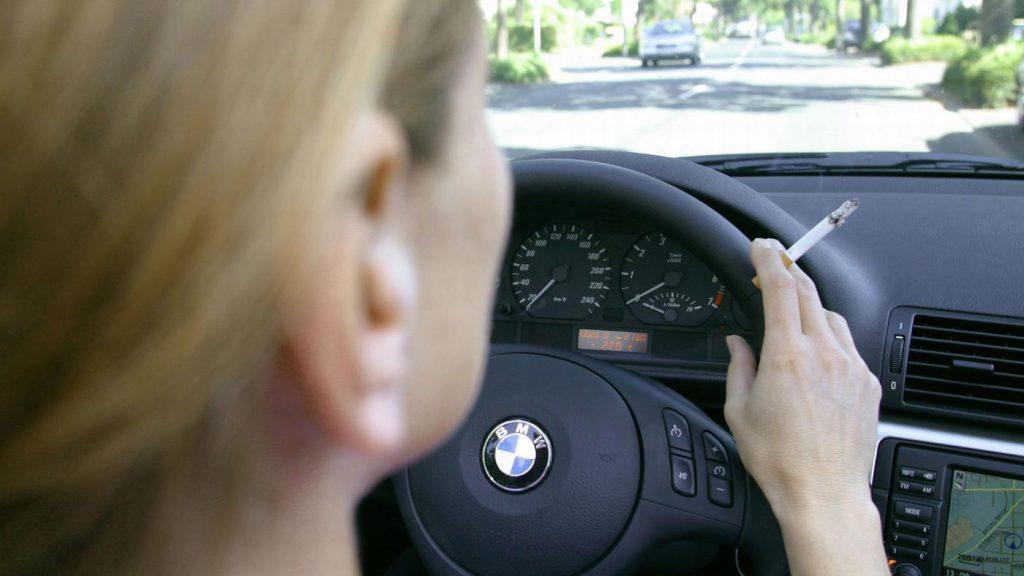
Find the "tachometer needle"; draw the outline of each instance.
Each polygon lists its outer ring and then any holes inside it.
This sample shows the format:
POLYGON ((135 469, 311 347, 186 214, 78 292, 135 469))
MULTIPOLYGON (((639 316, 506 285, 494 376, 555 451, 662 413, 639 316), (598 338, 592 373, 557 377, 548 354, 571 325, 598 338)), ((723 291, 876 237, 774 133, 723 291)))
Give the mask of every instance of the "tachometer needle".
POLYGON ((555 284, 556 281, 553 277, 533 298, 529 301, 525 307, 525 310, 528 311, 535 302, 555 284))
POLYGON ((667 313, 663 310, 649 303, 643 303, 643 306, 655 311, 661 314, 665 314, 667 313))
POLYGON ((627 302, 627 305, 632 304, 638 301, 647 295, 667 285, 664 281, 651 288, 637 295, 633 298, 627 302))

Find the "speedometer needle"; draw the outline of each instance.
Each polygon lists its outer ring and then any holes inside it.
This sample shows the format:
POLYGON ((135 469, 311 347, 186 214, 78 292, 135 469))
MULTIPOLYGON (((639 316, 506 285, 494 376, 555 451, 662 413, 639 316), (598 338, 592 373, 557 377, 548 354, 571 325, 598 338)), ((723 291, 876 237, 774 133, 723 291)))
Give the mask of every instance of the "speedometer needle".
POLYGON ((661 288, 666 286, 666 282, 664 281, 651 288, 637 295, 633 298, 627 302, 627 305, 632 304, 638 301, 647 295, 661 288))
POLYGON ((643 306, 655 311, 661 314, 665 314, 667 313, 663 310, 649 303, 643 303, 643 306))
POLYGON ((529 311, 530 307, 545 293, 546 293, 556 281, 553 277, 548 283, 526 304, 525 311, 529 311))

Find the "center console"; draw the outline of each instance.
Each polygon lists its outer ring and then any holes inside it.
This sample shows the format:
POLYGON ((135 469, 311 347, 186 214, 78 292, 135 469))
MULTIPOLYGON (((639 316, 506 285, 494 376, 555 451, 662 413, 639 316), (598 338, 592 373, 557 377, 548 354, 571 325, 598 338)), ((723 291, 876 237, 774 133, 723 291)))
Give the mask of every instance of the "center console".
POLYGON ((887 437, 879 445, 873 481, 873 495, 882 519, 886 550, 895 573, 911 576, 1011 576, 1024 573, 1024 458, 887 437))

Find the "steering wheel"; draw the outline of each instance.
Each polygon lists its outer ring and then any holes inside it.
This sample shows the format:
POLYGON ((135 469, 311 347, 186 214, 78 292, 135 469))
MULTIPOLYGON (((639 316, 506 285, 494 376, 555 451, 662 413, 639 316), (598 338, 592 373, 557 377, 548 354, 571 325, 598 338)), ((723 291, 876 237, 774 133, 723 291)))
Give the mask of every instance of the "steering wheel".
MULTIPOLYGON (((709 540, 741 550, 761 576, 789 574, 779 527, 761 491, 744 469, 731 435, 692 403, 656 381, 593 358, 574 353, 517 345, 494 346, 480 396, 466 422, 446 444, 423 460, 396 474, 394 481, 399 504, 414 545, 425 566, 434 575, 518 576, 629 573, 653 548, 672 540, 709 540)), ((651 224, 713 266, 755 327, 758 343, 763 332, 763 310, 759 292, 750 281, 755 274, 749 258, 749 239, 724 217, 683 190, 638 172, 593 161, 544 159, 513 162, 517 207, 542 208, 554 217, 568 216, 583 203, 598 205, 651 224)), ((698 186, 743 186, 716 171, 681 161, 682 179, 698 186)))

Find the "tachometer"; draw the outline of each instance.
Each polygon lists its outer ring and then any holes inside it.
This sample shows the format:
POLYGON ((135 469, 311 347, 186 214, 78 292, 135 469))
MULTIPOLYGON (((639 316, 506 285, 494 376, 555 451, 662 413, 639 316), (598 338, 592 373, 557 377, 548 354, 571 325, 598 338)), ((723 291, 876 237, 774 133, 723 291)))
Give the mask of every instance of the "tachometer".
POLYGON ((599 308, 610 288, 611 272, 607 251, 590 231, 578 226, 568 224, 547 226, 530 234, 517 249, 511 267, 511 283, 517 302, 533 317, 577 320, 587 318, 599 308))
POLYGON ((715 275, 689 252, 662 234, 650 233, 637 240, 626 255, 621 269, 621 283, 623 299, 636 318, 644 323, 695 326, 706 321, 716 313, 724 298, 724 287, 715 275))

